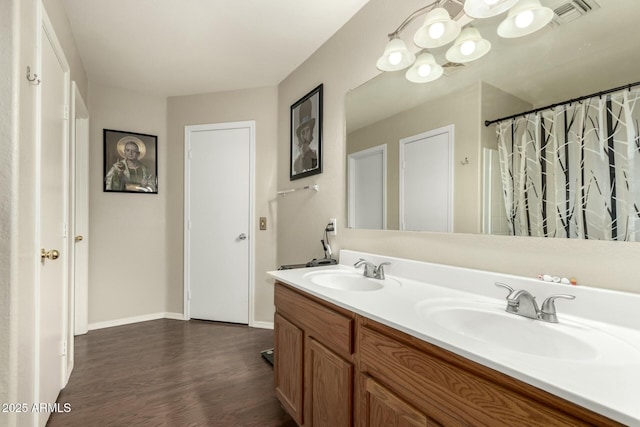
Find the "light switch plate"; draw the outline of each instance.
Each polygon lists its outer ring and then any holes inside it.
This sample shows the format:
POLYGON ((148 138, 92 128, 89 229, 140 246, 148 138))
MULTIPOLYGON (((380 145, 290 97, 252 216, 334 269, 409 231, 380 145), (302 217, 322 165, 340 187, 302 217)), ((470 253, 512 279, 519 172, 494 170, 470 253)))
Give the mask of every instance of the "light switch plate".
POLYGON ((260 230, 266 230, 267 228, 267 218, 265 217, 260 217, 259 220, 259 226, 260 230))

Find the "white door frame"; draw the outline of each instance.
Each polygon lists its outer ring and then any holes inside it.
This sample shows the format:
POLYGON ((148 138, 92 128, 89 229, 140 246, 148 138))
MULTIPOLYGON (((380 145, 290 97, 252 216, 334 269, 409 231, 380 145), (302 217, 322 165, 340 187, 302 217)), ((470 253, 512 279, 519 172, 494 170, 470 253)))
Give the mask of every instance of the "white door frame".
MULTIPOLYGON (((70 374, 67 370, 67 361, 73 349, 69 347, 65 333, 69 328, 69 261, 68 251, 69 243, 69 126, 70 68, 42 1, 38 1, 37 6, 36 57, 37 69, 42 69, 43 63, 43 48, 42 41, 44 36, 48 38, 64 72, 65 78, 65 111, 60 113, 65 115, 67 119, 64 136, 64 149, 63 180, 65 181, 63 199, 63 221, 65 221, 63 233, 63 246, 66 252, 59 262, 63 262, 62 328, 62 334, 64 341, 61 349, 64 353, 61 359, 61 367, 60 390, 65 385, 70 374)), ((35 248, 40 248, 42 227, 40 220, 42 208, 41 204, 42 190, 40 185, 42 177, 41 167, 42 139, 42 90, 39 86, 36 96, 35 180, 36 184, 35 193, 35 248)), ((42 277, 40 256, 36 256, 34 265, 36 282, 35 297, 35 307, 34 385, 34 402, 41 402, 40 383, 40 360, 41 356, 40 339, 41 331, 40 326, 42 305, 40 289, 42 277)), ((49 415, 48 411, 36 414, 36 423, 43 426, 49 415)))
POLYGON ((70 301, 73 315, 71 318, 69 347, 73 345, 73 336, 88 333, 88 259, 82 259, 77 263, 77 245, 82 245, 87 252, 89 242, 88 227, 88 214, 89 192, 88 182, 89 174, 88 154, 89 146, 89 112, 75 81, 72 84, 70 124, 71 147, 71 185, 70 230, 71 236, 69 240, 72 265, 70 269, 70 286, 71 296, 70 301), (75 242, 76 232, 81 233, 82 241, 75 242))
POLYGON ((348 155, 348 222, 347 226, 351 228, 355 228, 355 202, 356 198, 355 177, 355 162, 359 159, 377 153, 382 153, 383 167, 383 194, 382 198, 383 210, 383 229, 387 229, 387 144, 382 144, 377 146, 362 150, 348 155))
POLYGON ((183 263, 184 275, 183 300, 184 320, 190 320, 189 306, 190 284, 190 235, 189 231, 190 205, 190 157, 189 148, 190 134, 194 132, 212 130, 220 130, 244 128, 250 129, 250 170, 249 231, 249 303, 249 326, 255 326, 255 201, 255 121, 233 122, 185 126, 184 145, 184 226, 183 230, 184 242, 184 259, 183 263))
POLYGON ((415 135, 400 139, 399 144, 399 226, 400 230, 405 230, 404 219, 404 201, 405 197, 404 190, 404 172, 403 174, 405 159, 405 146, 410 143, 426 138, 441 134, 446 133, 448 137, 448 156, 449 172, 447 181, 449 198, 447 225, 448 232, 453 232, 453 217, 454 203, 452 195, 454 186, 453 179, 453 174, 454 166, 453 161, 454 139, 454 125, 452 124, 415 135))

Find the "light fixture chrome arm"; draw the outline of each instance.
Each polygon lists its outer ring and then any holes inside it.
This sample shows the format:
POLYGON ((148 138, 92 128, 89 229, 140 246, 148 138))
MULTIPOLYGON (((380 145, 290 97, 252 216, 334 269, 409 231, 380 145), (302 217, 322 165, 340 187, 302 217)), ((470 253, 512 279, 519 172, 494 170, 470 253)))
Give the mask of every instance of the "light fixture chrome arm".
POLYGON ((415 11, 410 15, 400 24, 396 30, 388 34, 390 40, 394 38, 399 36, 399 35, 409 23, 410 23, 416 18, 428 12, 439 5, 441 2, 441 0, 436 0, 421 8, 415 11))
MULTIPOLYGON (((409 23, 410 23, 416 18, 429 12, 435 8, 440 7, 448 3, 454 3, 462 6, 465 2, 458 0, 436 0, 431 2, 425 6, 416 10, 410 15, 400 24, 396 30, 388 34, 390 40, 399 36, 399 35, 409 23)), ((458 14, 453 20, 457 20, 463 16, 465 11, 461 10, 458 14)))

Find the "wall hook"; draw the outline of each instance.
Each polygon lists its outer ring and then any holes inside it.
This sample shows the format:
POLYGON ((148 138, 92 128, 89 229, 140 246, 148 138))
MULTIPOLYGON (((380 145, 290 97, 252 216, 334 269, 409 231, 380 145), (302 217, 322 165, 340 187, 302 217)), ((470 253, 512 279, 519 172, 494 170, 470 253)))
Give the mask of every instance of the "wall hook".
POLYGON ((40 84, 42 82, 41 81, 37 74, 34 73, 32 77, 31 75, 31 71, 29 66, 27 66, 27 73, 26 77, 29 82, 33 85, 36 86, 40 84))
POLYGON ((469 164, 469 162, 468 157, 465 157, 463 161, 459 162, 462 164, 460 165, 465 165, 469 164))

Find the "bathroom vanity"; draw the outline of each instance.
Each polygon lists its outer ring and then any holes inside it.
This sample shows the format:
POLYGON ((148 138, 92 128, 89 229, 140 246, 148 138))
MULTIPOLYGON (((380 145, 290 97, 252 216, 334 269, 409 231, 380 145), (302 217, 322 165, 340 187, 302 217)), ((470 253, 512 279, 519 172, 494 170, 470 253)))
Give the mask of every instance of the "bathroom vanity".
POLYGON ((275 279, 275 386, 277 398, 300 426, 352 426, 502 425, 506 426, 593 425, 640 425, 640 410, 637 400, 640 393, 640 327, 629 313, 640 308, 639 295, 568 286, 514 276, 385 257, 342 250, 338 266, 271 272, 275 279), (506 291, 493 283, 506 283, 516 289, 526 289, 541 300, 555 294, 575 294, 575 301, 558 301, 558 324, 542 322, 506 312, 506 291), (363 277, 363 272, 352 267, 361 257, 376 265, 388 261, 385 280, 363 277), (597 320, 590 315, 594 305, 602 308, 597 320), (608 312, 609 304, 618 308, 608 312))

